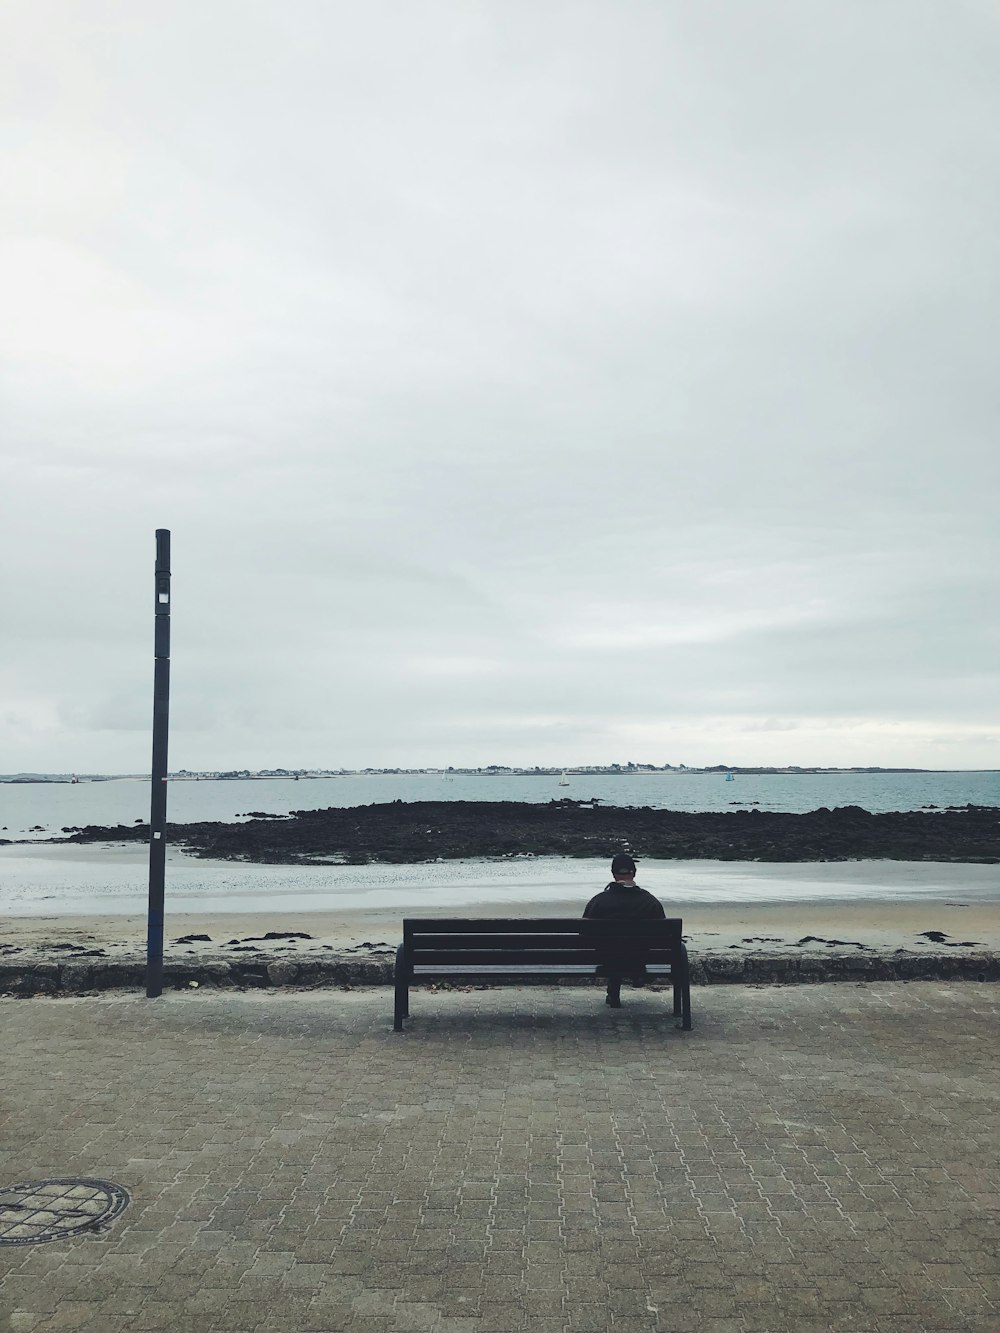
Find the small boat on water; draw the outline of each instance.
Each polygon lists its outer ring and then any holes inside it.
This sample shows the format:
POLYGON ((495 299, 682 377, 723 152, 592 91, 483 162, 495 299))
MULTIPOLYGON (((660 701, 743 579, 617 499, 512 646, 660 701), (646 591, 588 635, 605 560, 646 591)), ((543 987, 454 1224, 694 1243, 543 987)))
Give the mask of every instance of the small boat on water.
POLYGON ((559 780, 558 786, 563 787, 568 787, 570 784, 565 771, 563 771, 559 780))
POLYGON ((733 772, 727 772, 725 779, 727 782, 731 782, 735 780, 733 772))

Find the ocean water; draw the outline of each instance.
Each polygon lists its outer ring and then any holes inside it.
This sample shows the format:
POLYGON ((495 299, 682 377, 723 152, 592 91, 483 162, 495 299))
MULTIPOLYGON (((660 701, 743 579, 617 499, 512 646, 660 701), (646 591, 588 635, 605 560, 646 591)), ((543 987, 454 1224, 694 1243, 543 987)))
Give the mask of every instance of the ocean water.
MULTIPOLYGON (((722 775, 671 773, 601 776, 567 774, 568 786, 561 787, 554 776, 491 776, 383 775, 294 780, 288 779, 173 781, 169 785, 168 818, 177 823, 214 820, 231 822, 253 810, 282 815, 294 810, 418 800, 548 801, 561 798, 596 799, 607 805, 638 806, 685 811, 723 811, 744 808, 802 813, 821 807, 855 805, 876 812, 971 804, 1000 806, 1000 771, 904 774, 816 774, 740 776, 728 783, 722 775)), ((68 826, 129 824, 149 819, 149 780, 119 779, 105 782, 70 784, 0 784, 0 837, 45 839, 68 826)))
MULTIPOLYGON (((1000 806, 1000 773, 930 773, 743 776, 727 783, 722 775, 678 774, 587 776, 568 774, 568 788, 553 777, 376 776, 294 780, 172 781, 169 791, 169 816, 172 822, 237 819, 254 810, 284 815, 293 810, 404 800, 514 800, 543 802, 567 796, 624 805, 695 811, 753 808, 799 812, 823 806, 858 805, 875 812, 973 804, 1000 806)), ((378 908, 414 913, 488 902, 518 910, 537 902, 584 902, 606 882, 607 866, 573 858, 519 858, 513 861, 471 860, 409 866, 280 867, 204 861, 168 847, 168 896, 170 912, 206 913, 223 911, 269 913, 378 908)), ((146 845, 51 845, 63 826, 130 824, 148 818, 149 780, 123 779, 104 783, 0 785, 0 836, 16 842, 0 849, 0 917, 144 913, 149 857, 146 845)), ((906 897, 1000 901, 1000 867, 876 862, 772 865, 728 862, 643 862, 642 881, 666 902, 753 902, 906 897)))

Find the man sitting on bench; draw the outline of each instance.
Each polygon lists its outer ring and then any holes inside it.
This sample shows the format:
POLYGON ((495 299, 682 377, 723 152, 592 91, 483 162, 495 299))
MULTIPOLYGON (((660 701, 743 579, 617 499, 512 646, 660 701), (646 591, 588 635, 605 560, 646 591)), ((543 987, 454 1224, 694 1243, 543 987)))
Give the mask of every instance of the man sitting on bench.
MULTIPOLYGON (((622 853, 614 857, 611 866, 613 879, 604 890, 589 901, 582 914, 585 919, 645 920, 665 918, 665 912, 658 899, 635 883, 636 866, 632 856, 622 853)), ((601 968, 607 972, 607 988, 606 1003, 613 1008, 621 1008, 620 991, 623 975, 629 975, 636 985, 644 983, 645 961, 633 953, 628 957, 616 955, 613 950, 606 950, 601 968)))

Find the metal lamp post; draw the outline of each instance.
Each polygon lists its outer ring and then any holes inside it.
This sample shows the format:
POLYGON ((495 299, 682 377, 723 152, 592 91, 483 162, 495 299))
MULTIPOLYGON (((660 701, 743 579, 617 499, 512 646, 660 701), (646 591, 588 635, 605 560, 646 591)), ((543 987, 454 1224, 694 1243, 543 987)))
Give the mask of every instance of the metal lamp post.
POLYGON ((168 756, 170 652, 170 531, 156 530, 154 646, 154 685, 149 858, 149 885, 147 931, 146 998, 157 998, 162 992, 168 756))

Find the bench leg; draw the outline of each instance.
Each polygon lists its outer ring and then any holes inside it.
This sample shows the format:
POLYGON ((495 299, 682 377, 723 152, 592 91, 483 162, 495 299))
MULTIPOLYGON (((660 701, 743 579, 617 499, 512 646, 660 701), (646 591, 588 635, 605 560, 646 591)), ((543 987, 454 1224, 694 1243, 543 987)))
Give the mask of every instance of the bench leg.
POLYGON ((613 1008, 621 1008, 620 992, 622 981, 621 976, 613 975, 609 975, 607 981, 607 986, 606 1003, 613 1008))
POLYGON ((692 1030, 690 999, 690 979, 689 962, 686 948, 682 943, 680 964, 674 988, 674 1012, 676 1016, 679 1012, 682 1020, 681 1025, 682 1030, 692 1030))
POLYGON ((394 973, 395 986, 394 997, 394 1031, 399 1032, 403 1031, 403 1019, 409 1016, 408 995, 408 984, 405 960, 403 956, 403 945, 401 944, 397 951, 394 973))

